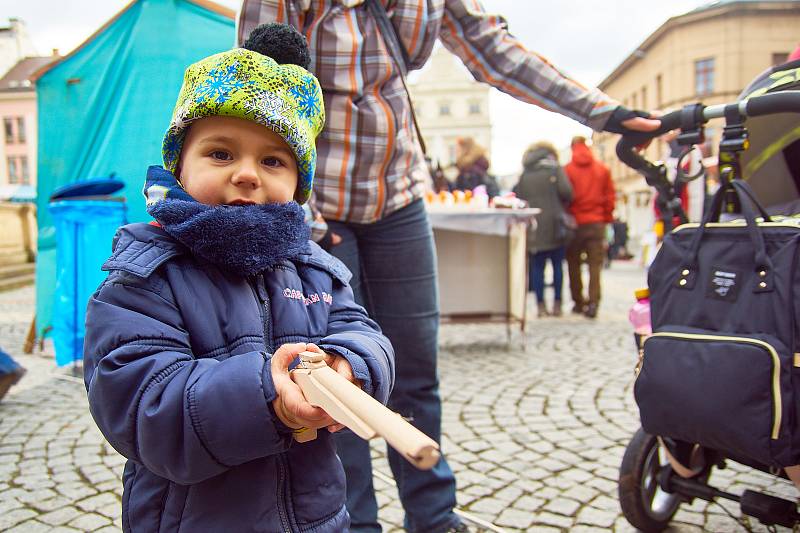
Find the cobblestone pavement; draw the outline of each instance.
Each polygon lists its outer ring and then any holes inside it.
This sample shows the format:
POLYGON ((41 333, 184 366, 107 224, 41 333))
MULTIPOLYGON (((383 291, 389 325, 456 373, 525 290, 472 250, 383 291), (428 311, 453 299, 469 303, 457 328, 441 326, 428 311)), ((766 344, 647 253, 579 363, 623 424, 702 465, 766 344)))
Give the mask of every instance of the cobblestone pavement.
MULTIPOLYGON (((616 494, 618 470, 624 450, 639 423, 632 395, 634 356, 632 333, 625 317, 635 288, 644 285, 644 273, 633 263, 619 263, 604 272, 604 299, 597 321, 575 316, 530 320, 524 337, 516 330, 508 344, 505 325, 446 325, 442 327, 440 367, 444 405, 443 448, 457 476, 459 509, 506 531, 633 531, 621 514, 616 494)), ((83 385, 66 369, 54 370, 51 360, 41 355, 22 356, 20 347, 33 312, 34 289, 26 288, 0 294, 0 344, 30 370, 0 405, 0 531, 119 531, 120 523, 121 474, 123 459, 104 441, 88 413, 83 385)), ((728 515, 721 506, 698 501, 681 507, 670 531, 745 531, 744 527, 728 515)), ((730 493, 751 488, 796 499, 796 489, 784 482, 735 464, 712 474, 711 482, 730 493)), ((373 443, 381 521, 389 532, 401 531, 402 513, 381 442, 373 443)), ((741 514, 733 503, 721 504, 737 518, 741 514)), ((750 523, 752 530, 764 531, 763 527, 750 523)))

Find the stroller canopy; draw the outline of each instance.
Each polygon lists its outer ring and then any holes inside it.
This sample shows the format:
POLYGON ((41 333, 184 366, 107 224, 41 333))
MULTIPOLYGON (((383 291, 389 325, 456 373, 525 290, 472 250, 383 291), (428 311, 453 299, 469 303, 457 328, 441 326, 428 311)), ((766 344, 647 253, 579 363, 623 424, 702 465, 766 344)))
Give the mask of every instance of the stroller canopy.
MULTIPOLYGON (((800 121, 795 113, 752 118, 747 120, 747 127, 750 133, 750 148, 742 154, 742 165, 744 177, 749 183, 759 199, 772 213, 789 215, 800 213, 800 121)), ((739 98, 741 100, 767 93, 791 90, 800 90, 800 59, 771 68, 757 77, 742 93, 739 98)))

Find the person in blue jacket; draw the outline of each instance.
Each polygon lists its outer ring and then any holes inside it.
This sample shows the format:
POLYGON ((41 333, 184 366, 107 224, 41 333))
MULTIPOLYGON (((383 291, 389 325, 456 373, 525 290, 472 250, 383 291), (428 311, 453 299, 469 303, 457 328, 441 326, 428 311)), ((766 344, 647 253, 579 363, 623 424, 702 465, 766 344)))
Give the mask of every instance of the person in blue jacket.
POLYGON ((275 60, 259 51, 258 42, 203 59, 189 67, 163 145, 164 167, 149 167, 144 191, 154 223, 125 225, 114 238, 113 254, 103 267, 110 274, 90 300, 86 316, 85 379, 92 416, 109 443, 128 459, 123 474, 123 530, 138 532, 341 532, 349 530, 349 517, 345 508, 345 477, 329 431, 321 431, 315 440, 301 444, 293 441, 293 433, 308 428, 341 429, 327 413, 308 404, 288 369, 303 349, 325 354, 328 364, 384 404, 394 381, 394 353, 388 340, 354 300, 345 266, 311 241, 301 205, 310 195, 316 155, 314 142, 325 121, 319 82, 302 67, 307 54, 302 36, 282 25, 269 25, 260 36, 284 50, 298 49, 299 53, 275 60))

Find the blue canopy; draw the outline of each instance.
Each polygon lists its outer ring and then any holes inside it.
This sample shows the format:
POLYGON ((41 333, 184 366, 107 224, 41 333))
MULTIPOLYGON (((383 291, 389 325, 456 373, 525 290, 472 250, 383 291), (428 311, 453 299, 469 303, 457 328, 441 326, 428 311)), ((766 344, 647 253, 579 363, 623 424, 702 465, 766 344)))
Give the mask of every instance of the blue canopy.
POLYGON ((141 192, 147 166, 161 163, 161 142, 168 125, 186 66, 204 57, 231 48, 235 42, 234 11, 206 0, 135 0, 113 18, 73 52, 40 73, 36 83, 38 103, 38 182, 37 209, 39 232, 37 266, 37 328, 40 335, 50 326, 55 285, 55 228, 47 204, 53 191, 62 186, 100 176, 114 176, 126 183, 127 215, 130 222, 149 220, 141 192))

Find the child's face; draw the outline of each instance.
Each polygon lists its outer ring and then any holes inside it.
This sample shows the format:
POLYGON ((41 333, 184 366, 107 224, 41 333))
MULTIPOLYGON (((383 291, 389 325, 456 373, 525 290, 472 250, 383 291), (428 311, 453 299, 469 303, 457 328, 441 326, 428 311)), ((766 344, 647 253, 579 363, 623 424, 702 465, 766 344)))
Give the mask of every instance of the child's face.
POLYGON ((200 119, 192 124, 187 133, 181 154, 179 166, 179 178, 186 192, 199 202, 210 205, 244 205, 251 204, 284 203, 292 200, 297 186, 297 165, 293 152, 279 135, 256 123, 235 117, 213 116, 200 119))

